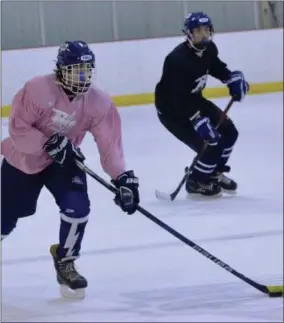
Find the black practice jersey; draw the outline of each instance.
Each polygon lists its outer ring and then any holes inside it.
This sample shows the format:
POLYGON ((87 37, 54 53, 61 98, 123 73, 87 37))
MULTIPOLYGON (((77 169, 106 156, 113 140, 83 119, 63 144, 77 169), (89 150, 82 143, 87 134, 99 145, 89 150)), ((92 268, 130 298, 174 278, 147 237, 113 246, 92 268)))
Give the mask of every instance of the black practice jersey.
POLYGON ((177 46, 173 51, 168 54, 164 61, 162 77, 156 86, 155 93, 155 101, 158 111, 164 116, 180 118, 189 118, 195 114, 199 109, 202 95, 202 91, 206 86, 208 74, 224 82, 228 80, 230 72, 227 68, 225 63, 220 60, 218 56, 218 50, 214 42, 210 42, 207 48, 203 53, 201 57, 196 54, 188 45, 187 40, 177 46))

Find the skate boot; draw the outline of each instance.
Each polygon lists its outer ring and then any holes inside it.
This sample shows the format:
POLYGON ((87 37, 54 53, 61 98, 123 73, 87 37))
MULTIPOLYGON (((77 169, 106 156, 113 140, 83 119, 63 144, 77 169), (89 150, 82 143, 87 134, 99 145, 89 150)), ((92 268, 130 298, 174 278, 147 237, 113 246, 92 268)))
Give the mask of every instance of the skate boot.
POLYGON ((199 181, 192 179, 189 177, 186 183, 186 189, 187 193, 191 196, 193 194, 199 194, 205 196, 217 197, 221 195, 222 191, 222 189, 220 185, 215 181, 210 179, 211 180, 203 181, 199 181))
POLYGON ((215 171, 214 174, 212 174, 211 178, 217 182, 225 192, 231 194, 235 194, 237 189, 237 183, 232 179, 224 175, 223 172, 228 172, 230 171, 230 167, 226 165, 221 169, 215 171))
POLYGON ((55 270, 56 271, 57 281, 60 286, 60 292, 62 296, 66 298, 81 299, 85 297, 85 289, 88 284, 86 279, 78 273, 75 267, 74 260, 63 261, 58 258, 57 251, 58 245, 52 245, 50 248, 50 252, 53 258, 55 270))

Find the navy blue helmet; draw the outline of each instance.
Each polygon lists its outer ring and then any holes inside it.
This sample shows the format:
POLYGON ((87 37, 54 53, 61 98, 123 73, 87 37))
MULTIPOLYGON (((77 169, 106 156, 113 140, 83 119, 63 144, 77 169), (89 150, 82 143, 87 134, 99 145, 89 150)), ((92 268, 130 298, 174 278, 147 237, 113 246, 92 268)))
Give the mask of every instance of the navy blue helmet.
POLYGON ((58 81, 62 84, 63 87, 75 94, 82 93, 86 92, 89 88, 92 82, 93 70, 95 67, 95 56, 94 54, 87 44, 83 41, 77 40, 79 41, 66 41, 59 47, 58 52, 56 63, 57 71, 56 69, 58 81))
POLYGON ((183 31, 187 37, 188 40, 191 47, 198 51, 202 51, 205 50, 208 43, 212 41, 214 30, 212 22, 209 16, 204 12, 192 12, 194 13, 189 13, 186 17, 184 21, 184 26, 183 31), (201 28, 206 27, 208 28, 201 28))

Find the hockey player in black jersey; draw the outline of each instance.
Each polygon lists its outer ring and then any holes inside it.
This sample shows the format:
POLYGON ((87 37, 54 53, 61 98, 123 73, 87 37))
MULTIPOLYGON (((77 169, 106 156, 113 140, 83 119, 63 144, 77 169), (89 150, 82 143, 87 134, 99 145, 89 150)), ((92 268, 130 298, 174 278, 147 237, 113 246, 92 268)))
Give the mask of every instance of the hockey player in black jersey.
POLYGON ((238 132, 233 122, 227 117, 218 129, 215 128, 223 111, 213 103, 202 96, 202 91, 206 86, 208 74, 212 76, 228 86, 230 95, 236 100, 240 102, 249 90, 249 85, 245 80, 242 71, 230 71, 227 66, 218 56, 218 50, 212 39, 214 30, 211 20, 205 12, 196 12, 188 15, 185 20, 183 32, 186 36, 186 40, 173 49, 165 58, 162 76, 155 89, 155 103, 160 122, 177 138, 196 152, 200 151, 205 141, 209 142, 207 148, 195 165, 186 183, 186 189, 188 193, 198 193, 209 196, 218 195, 224 190, 228 192, 235 192, 237 188, 237 183, 222 173, 227 172, 231 169, 227 164, 229 158, 238 137, 238 132))

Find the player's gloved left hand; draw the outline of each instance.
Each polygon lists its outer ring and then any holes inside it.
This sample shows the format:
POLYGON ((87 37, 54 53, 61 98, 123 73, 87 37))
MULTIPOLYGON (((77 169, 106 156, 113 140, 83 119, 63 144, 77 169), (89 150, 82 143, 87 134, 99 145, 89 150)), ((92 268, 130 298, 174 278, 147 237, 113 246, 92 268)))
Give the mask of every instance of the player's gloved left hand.
POLYGON ((115 185, 115 186, 118 190, 118 193, 116 195, 114 200, 116 204, 120 206, 123 211, 129 214, 133 214, 135 212, 140 201, 138 188, 139 186, 139 179, 135 176, 133 171, 131 170, 132 171, 127 171, 123 173, 115 180, 110 181, 115 185))
POLYGON ((249 90, 249 85, 246 81, 242 72, 238 71, 233 71, 235 72, 232 72, 228 81, 226 82, 229 89, 230 94, 234 99, 234 100, 239 102, 243 100, 244 96, 246 95, 249 90))
POLYGON ((213 143, 217 141, 220 137, 220 135, 216 129, 211 123, 208 117, 198 117, 193 120, 192 119, 192 124, 195 130, 203 140, 210 142, 208 143, 213 143))
POLYGON ((43 147, 44 149, 49 155, 53 160, 62 166, 65 166, 74 164, 74 159, 77 159, 82 162, 86 159, 85 158, 81 151, 78 147, 75 147, 67 137, 57 134, 53 134, 47 141, 44 145, 43 147))

